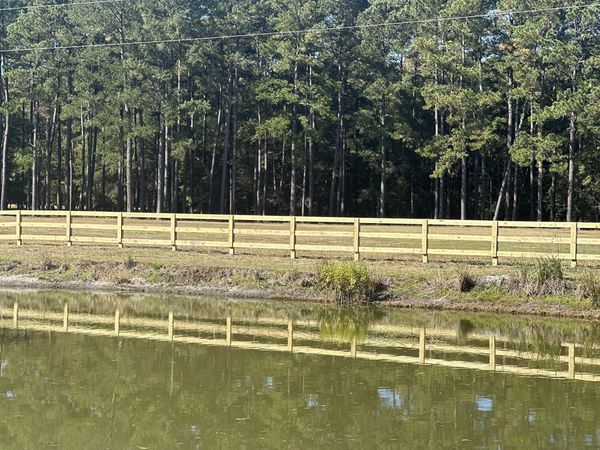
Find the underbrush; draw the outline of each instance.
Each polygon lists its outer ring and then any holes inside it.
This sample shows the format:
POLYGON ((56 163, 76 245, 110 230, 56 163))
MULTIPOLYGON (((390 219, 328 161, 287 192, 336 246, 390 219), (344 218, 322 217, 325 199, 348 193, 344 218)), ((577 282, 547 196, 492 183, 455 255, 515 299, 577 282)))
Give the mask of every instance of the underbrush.
POLYGON ((597 273, 587 269, 581 278, 578 288, 581 297, 590 300, 594 307, 600 307, 600 277, 597 273))
POLYGON ((384 287, 382 282, 372 277, 366 265, 359 263, 328 262, 320 267, 318 271, 318 285, 321 290, 331 293, 337 302, 345 303, 350 302, 362 302, 374 300, 384 287))

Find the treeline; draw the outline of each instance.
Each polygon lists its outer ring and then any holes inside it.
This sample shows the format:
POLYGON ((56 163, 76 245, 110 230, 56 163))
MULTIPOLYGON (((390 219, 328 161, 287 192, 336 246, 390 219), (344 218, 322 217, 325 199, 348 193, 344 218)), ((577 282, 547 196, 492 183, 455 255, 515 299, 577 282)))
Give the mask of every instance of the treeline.
POLYGON ((0 207, 7 208, 180 212, 421 217, 477 219, 598 220, 600 213, 600 9, 586 1, 522 0, 497 1, 487 0, 146 0, 103 2, 46 7, 46 2, 0 0, 1 118, 0 207))

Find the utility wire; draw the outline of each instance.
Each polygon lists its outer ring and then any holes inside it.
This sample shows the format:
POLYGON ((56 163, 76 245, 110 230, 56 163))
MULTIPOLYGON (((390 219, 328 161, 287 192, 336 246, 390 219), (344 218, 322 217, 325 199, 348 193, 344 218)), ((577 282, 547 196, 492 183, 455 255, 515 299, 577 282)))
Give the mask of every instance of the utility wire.
POLYGON ((459 20, 477 19, 486 18, 491 19, 511 15, 520 15, 600 7, 600 2, 583 5, 569 5, 553 7, 518 10, 497 10, 484 13, 459 16, 429 18, 390 22, 367 24, 352 25, 324 28, 315 28, 252 33, 242 34, 218 35, 198 37, 146 40, 133 41, 121 43, 115 42, 58 46, 34 47, 24 47, 0 50, 0 53, 21 53, 37 51, 72 50, 76 49, 113 47, 161 44, 218 41, 242 38, 265 37, 299 35, 314 33, 318 34, 351 30, 401 26, 415 24, 447 22, 459 20))
POLYGON ((93 0, 95 1, 81 2, 64 3, 50 4, 41 4, 37 5, 35 4, 22 6, 8 7, 0 8, 0 12, 9 11, 14 11, 36 9, 52 9, 64 7, 77 6, 81 6, 101 4, 112 3, 123 3, 128 0, 93 0))

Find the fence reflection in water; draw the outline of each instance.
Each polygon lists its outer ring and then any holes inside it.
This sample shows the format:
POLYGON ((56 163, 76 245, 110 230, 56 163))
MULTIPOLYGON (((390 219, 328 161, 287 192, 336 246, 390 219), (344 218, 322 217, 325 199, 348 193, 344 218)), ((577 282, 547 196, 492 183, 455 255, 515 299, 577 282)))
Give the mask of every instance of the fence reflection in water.
POLYGON ((311 320, 254 319, 235 319, 229 314, 221 322, 213 319, 178 320, 171 310, 166 319, 124 316, 118 308, 113 316, 76 313, 71 312, 66 302, 63 312, 21 309, 16 301, 12 308, 0 307, 0 326, 12 329, 102 336, 239 348, 266 351, 330 356, 396 363, 445 366, 451 368, 511 373, 516 375, 571 379, 595 382, 600 381, 600 375, 591 369, 600 368, 600 358, 578 355, 582 346, 574 342, 562 343, 566 353, 550 358, 553 368, 534 367, 538 361, 548 361, 548 356, 537 352, 507 348, 511 342, 509 337, 472 333, 469 343, 461 343, 460 330, 393 325, 371 324, 367 333, 359 326, 336 337, 311 320), (498 343, 506 344, 498 349, 498 343))

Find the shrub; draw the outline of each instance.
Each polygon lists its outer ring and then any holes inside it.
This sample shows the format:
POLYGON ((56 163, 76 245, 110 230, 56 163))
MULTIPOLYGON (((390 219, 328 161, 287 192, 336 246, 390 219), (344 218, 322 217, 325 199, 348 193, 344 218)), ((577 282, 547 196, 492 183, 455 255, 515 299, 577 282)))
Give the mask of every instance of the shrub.
POLYGON ((535 263, 535 268, 534 273, 539 288, 550 282, 560 282, 564 280, 564 275, 562 263, 557 257, 551 256, 553 257, 542 257, 537 259, 535 263))
POLYGON ((600 306, 600 276, 590 270, 583 273, 581 280, 580 287, 582 295, 585 298, 591 300, 593 306, 598 307, 600 306))
POLYGON ((136 265, 137 264, 134 258, 131 254, 128 254, 125 262, 124 265, 125 268, 130 269, 134 268, 136 265))
POLYGON ((377 289, 377 283, 370 277, 368 269, 364 264, 356 263, 343 263, 329 262, 320 267, 318 273, 319 286, 323 289, 334 293, 337 302, 359 301, 371 300, 377 289))
POLYGON ((561 260, 555 256, 538 257, 533 263, 528 263, 522 261, 518 263, 518 277, 514 278, 509 285, 509 290, 515 294, 536 295, 561 295, 566 291, 567 285, 565 278, 561 260))
POLYGON ((458 277, 458 290, 461 292, 468 292, 474 289, 476 285, 476 279, 466 270, 464 269, 459 272, 458 277))

